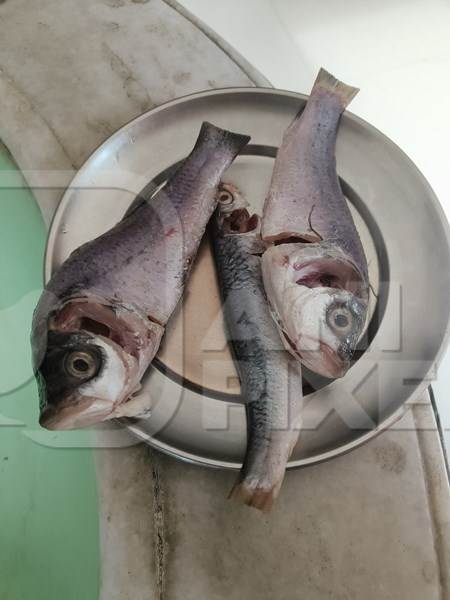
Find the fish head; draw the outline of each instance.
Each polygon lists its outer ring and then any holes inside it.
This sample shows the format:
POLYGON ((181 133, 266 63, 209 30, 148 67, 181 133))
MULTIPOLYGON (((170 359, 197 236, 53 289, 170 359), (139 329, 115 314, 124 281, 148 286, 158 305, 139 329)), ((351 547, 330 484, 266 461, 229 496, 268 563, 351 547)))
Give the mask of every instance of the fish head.
POLYGON ((367 311, 367 294, 361 276, 356 268, 341 251, 319 244, 294 243, 271 246, 263 256, 262 265, 265 288, 273 316, 280 330, 286 349, 299 359, 303 364, 314 372, 329 378, 343 377, 350 366, 353 353, 364 330, 367 311))
POLYGON ((249 204, 242 192, 233 183, 227 183, 222 181, 219 185, 216 196, 217 200, 217 208, 215 212, 215 218, 217 229, 226 235, 247 233, 250 229, 252 231, 260 227, 260 220, 257 215, 250 215, 249 210, 249 204))
POLYGON ((162 328, 141 318, 133 313, 99 303, 73 299, 44 318, 35 317, 32 338, 35 372, 38 383, 40 402, 40 425, 51 430, 82 428, 114 417, 117 407, 125 403, 139 387, 139 383, 146 368, 156 352, 162 333, 162 328))

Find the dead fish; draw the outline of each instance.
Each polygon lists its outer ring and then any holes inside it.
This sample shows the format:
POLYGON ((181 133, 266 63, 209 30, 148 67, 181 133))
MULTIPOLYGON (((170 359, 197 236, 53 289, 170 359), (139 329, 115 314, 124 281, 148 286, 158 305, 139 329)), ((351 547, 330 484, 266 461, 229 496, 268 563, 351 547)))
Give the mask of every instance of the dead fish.
POLYGON ((313 371, 330 378, 342 377, 347 370, 356 345, 363 331, 366 320, 369 292, 369 283, 366 257, 348 206, 341 189, 336 169, 335 148, 340 118, 346 107, 358 90, 339 81, 321 68, 304 110, 299 113, 285 133, 276 160, 270 190, 265 202, 262 221, 262 238, 274 244, 264 253, 262 266, 265 287, 274 317, 280 329, 286 348, 313 371))
POLYGON ((40 424, 48 429, 65 429, 78 428, 118 416, 136 416, 142 412, 142 399, 132 397, 138 388, 140 380, 157 352, 166 324, 182 295, 186 279, 208 222, 216 205, 217 188, 223 174, 239 152, 249 141, 249 137, 220 129, 209 123, 204 123, 193 150, 166 184, 151 200, 144 202, 106 233, 76 249, 52 277, 41 297, 34 314, 32 332, 33 363, 39 387, 41 407, 40 424))
POLYGON ((270 511, 280 489, 288 460, 298 440, 300 428, 300 412, 302 397, 302 381, 300 364, 284 351, 278 332, 269 311, 263 285, 261 269, 261 255, 267 247, 260 237, 260 218, 256 215, 250 216, 235 188, 225 184, 219 195, 220 200, 213 226, 213 238, 219 285, 223 298, 223 307, 226 327, 233 351, 236 367, 240 377, 242 394, 246 404, 248 431, 247 449, 242 469, 230 497, 263 511, 270 511))

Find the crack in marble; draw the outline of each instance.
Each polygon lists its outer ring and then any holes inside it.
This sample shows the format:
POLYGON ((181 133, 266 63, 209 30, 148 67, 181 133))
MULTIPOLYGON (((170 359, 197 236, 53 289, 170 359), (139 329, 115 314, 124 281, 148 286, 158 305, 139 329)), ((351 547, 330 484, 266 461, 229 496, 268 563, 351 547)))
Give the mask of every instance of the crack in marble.
POLYGON ((154 106, 154 104, 144 84, 136 78, 130 68, 120 56, 105 42, 103 42, 102 47, 108 59, 112 71, 122 80, 123 86, 128 98, 138 105, 141 111, 145 111, 154 106))
POLYGON ((164 600, 165 596, 166 578, 166 565, 168 549, 168 545, 166 541, 164 495, 161 478, 161 470, 158 457, 152 452, 152 477, 154 505, 153 509, 154 529, 155 563, 156 561, 156 583, 158 600, 164 600))
POLYGON ((37 108, 33 100, 21 87, 14 79, 4 66, 0 66, 0 75, 18 95, 22 100, 28 104, 30 111, 35 113, 38 116, 48 129, 58 144, 64 155, 73 169, 77 172, 78 168, 74 163, 58 134, 51 123, 46 118, 37 108))

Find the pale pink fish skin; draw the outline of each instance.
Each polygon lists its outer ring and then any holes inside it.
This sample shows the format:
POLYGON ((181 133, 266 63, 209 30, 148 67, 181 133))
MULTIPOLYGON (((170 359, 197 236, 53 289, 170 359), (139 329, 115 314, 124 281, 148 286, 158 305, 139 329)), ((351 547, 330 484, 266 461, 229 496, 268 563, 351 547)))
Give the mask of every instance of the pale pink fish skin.
POLYGON ((322 69, 312 90, 306 106, 294 120, 285 133, 276 160, 269 193, 265 202, 262 223, 262 236, 267 242, 295 236, 309 242, 323 239, 336 244, 349 256, 360 271, 363 277, 367 277, 367 266, 363 248, 349 209, 340 186, 336 169, 335 147, 340 119, 347 105, 359 90, 339 83, 329 85, 331 76, 322 69))
POLYGON ((138 307, 139 311, 164 326, 182 295, 184 284, 208 222, 216 206, 216 191, 222 175, 240 150, 249 140, 248 136, 231 133, 206 123, 202 127, 198 140, 192 152, 165 186, 149 201, 141 205, 108 232, 77 249, 67 260, 49 282, 46 289, 62 300, 73 293, 74 288, 112 302, 138 307))
POLYGON ((262 238, 273 245, 263 254, 262 267, 265 287, 272 313, 288 350, 311 370, 329 378, 342 377, 351 365, 351 358, 364 329, 367 313, 369 290, 368 267, 363 247, 346 200, 341 189, 337 172, 335 152, 339 125, 344 109, 359 90, 339 81, 322 68, 318 75, 305 108, 296 117, 285 133, 275 163, 270 189, 264 205, 262 221, 262 238))
POLYGON ((32 333, 33 362, 40 388, 42 425, 52 429, 81 427, 116 416, 134 416, 130 399, 158 349, 166 324, 182 295, 185 283, 207 224, 215 208, 217 188, 223 174, 250 138, 221 129, 209 123, 204 123, 194 148, 167 183, 155 196, 140 205, 109 231, 75 250, 52 277, 42 295, 34 313, 32 333), (67 369, 71 359, 78 360, 75 376, 73 366, 67 369), (126 402, 126 410, 120 407, 126 402))

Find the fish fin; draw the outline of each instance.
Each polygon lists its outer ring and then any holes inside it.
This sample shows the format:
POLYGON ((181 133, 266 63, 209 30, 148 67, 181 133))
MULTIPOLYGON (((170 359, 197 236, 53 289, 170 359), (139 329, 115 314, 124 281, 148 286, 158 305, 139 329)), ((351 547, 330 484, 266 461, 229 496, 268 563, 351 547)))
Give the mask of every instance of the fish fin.
POLYGON ((339 98, 344 109, 349 104, 359 91, 359 88, 350 86, 340 81, 327 71, 321 67, 318 74, 311 92, 311 96, 317 89, 323 89, 327 90, 339 98))
MULTIPOLYGON (((111 413, 110 418, 129 418, 142 419, 149 418, 154 404, 152 397, 148 394, 141 394, 132 397, 126 402, 120 405, 111 413)), ((134 393, 138 393, 137 389, 134 393)))
POLYGON ((225 130, 218 127, 209 122, 205 121, 202 125, 195 147, 204 146, 210 146, 214 148, 219 147, 224 147, 232 153, 233 158, 247 145, 250 140, 250 136, 225 130))
POLYGON ((231 499, 241 504, 245 504, 266 513, 270 512, 272 509, 284 478, 284 468, 283 471, 283 476, 269 486, 260 481, 251 480, 244 477, 244 480, 240 477, 233 487, 228 497, 230 501, 231 499))
POLYGON ((244 480, 239 480, 232 489, 228 498, 237 502, 257 509, 265 513, 271 512, 275 500, 281 485, 281 482, 276 484, 270 488, 260 487, 256 484, 248 482, 244 480))
POLYGON ((279 451, 278 458, 272 466, 268 466, 267 461, 263 468, 258 471, 258 475, 252 474, 247 469, 245 465, 230 493, 228 498, 255 508, 267 513, 271 511, 281 488, 285 476, 287 463, 299 439, 301 419, 300 415, 296 415, 292 424, 293 428, 286 437, 286 432, 283 432, 283 444, 279 451))

